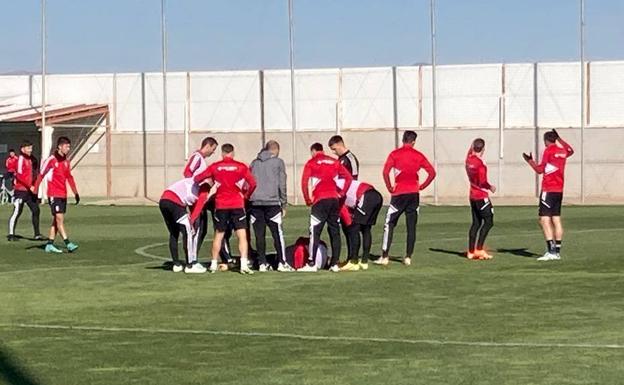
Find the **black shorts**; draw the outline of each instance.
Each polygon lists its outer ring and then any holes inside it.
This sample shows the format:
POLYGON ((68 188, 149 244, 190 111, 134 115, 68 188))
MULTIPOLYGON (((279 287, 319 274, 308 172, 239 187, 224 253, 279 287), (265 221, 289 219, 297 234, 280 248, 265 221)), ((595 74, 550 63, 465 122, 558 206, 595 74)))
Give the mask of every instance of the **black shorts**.
POLYGON ((65 198, 56 198, 50 197, 49 199, 49 203, 51 210, 51 212, 53 216, 57 214, 64 214, 66 213, 67 205, 67 199, 65 198))
POLYGON ((411 213, 416 212, 417 215, 419 211, 419 193, 409 193, 405 194, 397 195, 391 197, 390 205, 387 214, 386 223, 392 224, 396 226, 398 222, 399 217, 404 213, 411 213))
POLYGON ((494 209, 491 200, 488 198, 478 200, 470 200, 470 204, 473 217, 475 217, 479 219, 483 219, 491 217, 494 215, 494 209))
POLYGON ((37 197, 29 191, 15 190, 14 193, 14 198, 15 200, 19 200, 23 203, 35 202, 37 201, 37 197))
POLYGON ((539 212, 539 216, 544 216, 548 217, 559 216, 561 215, 561 211, 563 196, 563 192, 542 192, 540 195, 539 212))
POLYGON ((213 221, 215 230, 222 232, 228 231, 228 228, 232 228, 235 230, 247 229, 247 215, 245 209, 240 208, 238 209, 216 209, 213 213, 213 221))
POLYGON ((372 226, 376 224, 377 218, 383 204, 383 197, 377 190, 372 189, 365 192, 355 208, 353 214, 353 223, 363 225, 368 225, 372 226))

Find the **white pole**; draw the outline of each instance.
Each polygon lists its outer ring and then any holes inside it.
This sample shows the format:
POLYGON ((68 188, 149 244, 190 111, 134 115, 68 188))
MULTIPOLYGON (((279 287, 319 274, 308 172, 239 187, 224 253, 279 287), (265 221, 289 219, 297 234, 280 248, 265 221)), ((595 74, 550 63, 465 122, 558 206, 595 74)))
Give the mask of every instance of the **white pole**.
MULTIPOLYGON (((435 0, 430 0, 430 19, 431 41, 431 52, 432 74, 432 115, 433 155, 434 167, 438 173, 438 164, 436 148, 437 146, 437 98, 436 75, 436 31, 435 8, 435 0)), ((436 178, 433 183, 434 191, 434 204, 438 203, 438 178, 436 178)))
POLYGON ((294 61, 294 32, 293 9, 293 4, 294 0, 288 0, 289 31, 289 51, 290 73, 291 101, 291 109, 292 149, 293 175, 292 179, 293 183, 294 205, 298 203, 297 182, 297 167, 296 122, 296 107, 294 61))
POLYGON ((584 149, 585 145, 585 117, 586 113, 585 108, 586 108, 585 103, 586 99, 585 96, 586 89, 585 56, 585 0, 580 0, 580 55, 581 77, 581 120, 580 124, 581 134, 581 172, 580 170, 581 178, 581 203, 585 203, 585 153, 584 149))
POLYGON ((166 74, 167 70, 167 45, 166 18, 165 11, 166 5, 165 0, 161 0, 161 45, 162 63, 163 95, 163 153, 164 175, 164 186, 167 187, 168 183, 168 161, 167 157, 168 149, 168 128, 167 105, 168 107, 167 98, 167 78, 166 74))
POLYGON ((41 163, 49 154, 44 153, 51 144, 46 143, 45 131, 46 121, 46 83, 47 61, 47 39, 46 16, 46 0, 41 0, 41 93, 41 105, 42 103, 41 112, 42 119, 41 134, 41 163))

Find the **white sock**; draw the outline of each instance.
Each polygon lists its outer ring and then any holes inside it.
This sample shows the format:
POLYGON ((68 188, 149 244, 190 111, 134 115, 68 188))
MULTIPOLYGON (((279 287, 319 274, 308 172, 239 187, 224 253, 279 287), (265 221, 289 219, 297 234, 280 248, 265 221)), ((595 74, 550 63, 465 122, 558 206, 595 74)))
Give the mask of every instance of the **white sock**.
POLYGON ((211 260, 211 263, 210 267, 212 270, 216 270, 218 266, 217 260, 213 260, 215 259, 211 260))
POLYGON ((240 260, 241 268, 244 269, 248 268, 248 258, 241 258, 240 260))

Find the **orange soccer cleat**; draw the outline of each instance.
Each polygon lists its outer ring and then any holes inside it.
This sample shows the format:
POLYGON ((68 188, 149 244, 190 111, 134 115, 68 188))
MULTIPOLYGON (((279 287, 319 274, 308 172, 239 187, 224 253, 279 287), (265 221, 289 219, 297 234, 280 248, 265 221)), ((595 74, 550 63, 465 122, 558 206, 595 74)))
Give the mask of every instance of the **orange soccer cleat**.
POLYGON ((485 260, 490 260, 494 257, 493 256, 489 254, 484 250, 477 250, 476 249, 475 254, 478 258, 478 259, 485 260))

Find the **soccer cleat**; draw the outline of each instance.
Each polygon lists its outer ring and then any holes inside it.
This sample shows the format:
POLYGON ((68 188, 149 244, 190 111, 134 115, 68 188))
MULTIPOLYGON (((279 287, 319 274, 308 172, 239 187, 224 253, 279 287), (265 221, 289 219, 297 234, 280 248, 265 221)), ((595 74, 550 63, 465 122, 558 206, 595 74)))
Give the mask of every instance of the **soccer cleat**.
POLYGON ((374 263, 372 264, 386 266, 389 264, 389 258, 385 257, 380 257, 372 262, 374 263))
POLYGON ((556 255, 551 253, 547 252, 541 257, 537 258, 537 261, 547 261, 558 260, 561 258, 556 255))
POLYGON ((79 246, 76 244, 72 242, 68 242, 70 243, 66 244, 67 251, 71 253, 78 249, 79 246))
POLYGON ((359 263, 356 262, 348 261, 345 265, 340 268, 340 271, 356 271, 360 270, 360 267, 359 263))
POLYGON ((309 272, 316 273, 318 270, 316 266, 314 265, 309 265, 307 264, 297 270, 297 272, 309 272))
POLYGON ((58 248, 53 244, 47 244, 45 247, 45 252, 48 253, 54 253, 61 254, 62 252, 62 250, 58 248))
POLYGON ((411 258, 409 257, 405 257, 403 260, 403 264, 406 266, 410 266, 411 264, 411 258))
POLYGON ((289 264, 285 263, 279 263, 277 270, 280 272, 291 272, 295 271, 289 264))
POLYGON ((361 262, 357 263, 359 264, 360 270, 367 271, 369 267, 368 263, 361 262))
POLYGON ((467 252, 466 257, 467 259, 472 260, 478 260, 479 258, 475 253, 467 252))
POLYGON ((14 235, 8 235, 7 237, 7 241, 12 242, 18 241, 18 238, 14 235))
POLYGON ((337 273, 341 271, 340 267, 336 264, 333 265, 328 269, 332 272, 337 273))
POLYGON ((40 234, 36 235, 34 237, 35 242, 36 241, 42 241, 47 240, 47 238, 40 234))
POLYGON ((260 264, 258 270, 258 271, 262 273, 270 271, 269 270, 268 264, 260 264))
POLYGON ((493 258, 493 256, 489 254, 484 250, 476 250, 475 255, 479 258, 477 259, 485 260, 489 260, 493 258))
POLYGON ((241 274, 246 275, 252 275, 255 273, 248 267, 250 266, 241 266, 240 271, 241 274))
POLYGON ((207 271, 206 267, 205 267, 200 263, 197 262, 192 264, 188 265, 184 268, 184 272, 188 274, 199 274, 206 273, 207 271))
POLYGON ((178 273, 184 271, 184 267, 182 263, 177 262, 175 263, 174 263, 172 267, 172 271, 175 273, 178 273))

